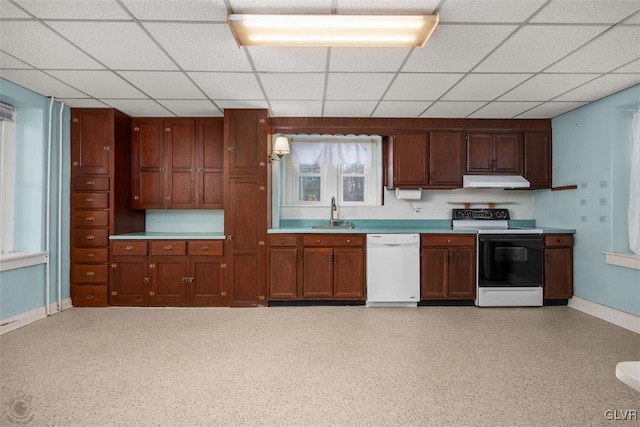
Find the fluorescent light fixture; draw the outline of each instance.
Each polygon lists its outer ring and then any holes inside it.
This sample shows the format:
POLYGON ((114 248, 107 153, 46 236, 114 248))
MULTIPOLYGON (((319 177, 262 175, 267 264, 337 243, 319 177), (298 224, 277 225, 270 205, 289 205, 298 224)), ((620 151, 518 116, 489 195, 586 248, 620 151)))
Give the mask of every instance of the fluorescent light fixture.
POLYGON ((439 20, 438 15, 267 15, 229 14, 228 22, 239 46, 345 46, 394 47, 422 47, 435 29, 439 20))

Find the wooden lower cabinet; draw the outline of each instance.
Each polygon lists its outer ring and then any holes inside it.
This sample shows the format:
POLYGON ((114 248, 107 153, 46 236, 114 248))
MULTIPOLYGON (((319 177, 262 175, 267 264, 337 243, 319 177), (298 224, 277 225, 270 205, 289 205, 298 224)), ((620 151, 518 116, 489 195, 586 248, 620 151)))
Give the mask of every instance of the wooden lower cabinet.
POLYGON ((421 238, 421 300, 466 300, 475 299, 476 293, 476 244, 474 235, 451 235, 439 234, 435 235, 423 234, 421 238))
POLYGON ((573 295, 573 236, 569 234, 548 234, 544 236, 544 255, 545 259, 544 268, 544 299, 570 299, 573 295))
POLYGON ((109 298, 110 305, 134 306, 183 306, 187 305, 216 306, 227 306, 224 277, 223 241, 217 241, 130 241, 118 240, 112 242, 111 274, 109 298), (178 255, 154 255, 154 251, 177 251, 178 255), (182 255, 182 247, 187 254, 182 255))

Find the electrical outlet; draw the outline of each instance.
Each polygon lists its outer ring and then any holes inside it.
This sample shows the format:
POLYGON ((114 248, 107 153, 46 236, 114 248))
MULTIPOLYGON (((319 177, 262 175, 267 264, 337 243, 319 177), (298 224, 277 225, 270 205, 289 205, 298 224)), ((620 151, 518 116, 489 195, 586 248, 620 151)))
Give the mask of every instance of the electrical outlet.
POLYGON ((581 222, 587 222, 587 217, 586 215, 582 215, 581 218, 581 222))
POLYGON ((581 183, 580 188, 583 189, 583 190, 588 188, 588 183, 581 183))
POLYGON ((600 198, 599 202, 601 206, 606 206, 607 204, 607 199, 605 198, 600 198))
POLYGON ((606 223, 607 221, 607 216, 603 216, 605 215, 599 217, 599 222, 602 223, 606 223))
POLYGON ((587 204, 587 200, 585 199, 580 199, 580 205, 582 206, 586 206, 587 204))
POLYGON ((604 181, 600 181, 600 188, 607 188, 607 184, 608 185, 606 180, 602 180, 604 181))

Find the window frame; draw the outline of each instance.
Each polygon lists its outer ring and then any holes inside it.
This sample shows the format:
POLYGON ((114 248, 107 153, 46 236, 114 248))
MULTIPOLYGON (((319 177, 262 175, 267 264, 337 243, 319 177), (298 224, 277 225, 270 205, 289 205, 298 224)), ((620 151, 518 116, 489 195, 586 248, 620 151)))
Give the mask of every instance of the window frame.
POLYGON ((16 152, 16 115, 14 110, 14 115, 13 120, 0 120, 0 203, 3 207, 0 211, 0 255, 10 254, 14 252, 15 198, 16 168, 17 153, 16 152))

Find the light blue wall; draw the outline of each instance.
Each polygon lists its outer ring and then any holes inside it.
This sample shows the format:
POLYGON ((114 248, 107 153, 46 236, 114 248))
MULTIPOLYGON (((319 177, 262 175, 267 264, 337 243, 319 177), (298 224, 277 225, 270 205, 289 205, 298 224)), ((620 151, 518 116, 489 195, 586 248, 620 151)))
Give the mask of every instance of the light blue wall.
MULTIPOLYGON (((50 99, 0 78, 0 101, 16 106, 16 139, 17 143, 16 158, 15 222, 14 247, 16 251, 38 252, 45 250, 45 239, 46 183, 49 110, 50 99)), ((70 165, 69 108, 65 107, 63 113, 62 160, 63 158, 62 180, 59 179, 59 121, 60 103, 54 102, 52 127, 53 142, 52 147, 51 180, 50 257, 50 303, 57 301, 58 268, 58 232, 57 228, 58 212, 57 196, 59 185, 62 185, 62 228, 60 233, 62 246, 60 253, 62 261, 62 288, 61 295, 62 299, 70 297, 69 259, 70 213, 70 165)), ((44 265, 35 266, 0 272, 0 321, 44 306, 46 301, 46 269, 44 265)))
POLYGON ((548 190, 536 191, 534 195, 534 213, 538 224, 576 229, 574 253, 574 294, 579 297, 636 315, 640 315, 640 271, 606 264, 603 251, 629 252, 627 214, 629 197, 630 157, 632 142, 632 115, 640 106, 640 84, 555 118, 552 122, 553 132, 553 186, 577 184, 578 190, 552 192, 548 190))

